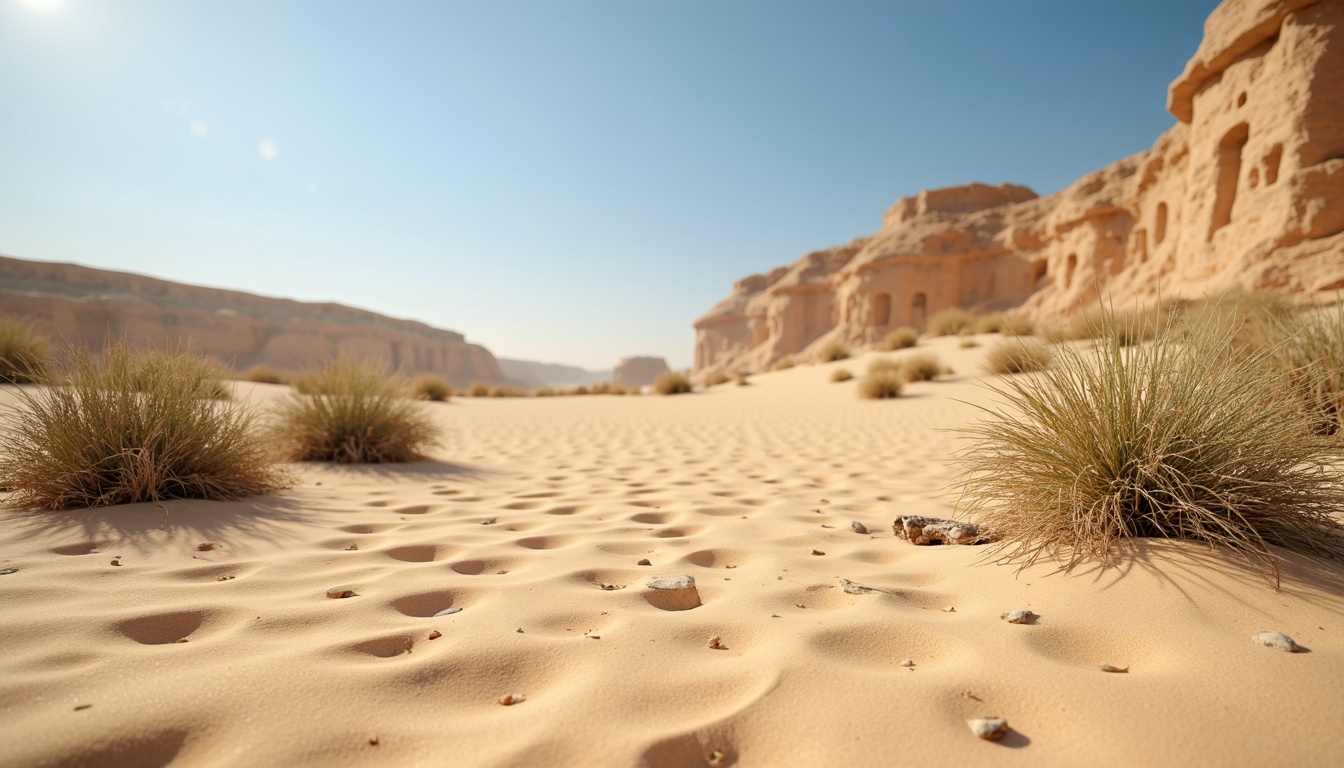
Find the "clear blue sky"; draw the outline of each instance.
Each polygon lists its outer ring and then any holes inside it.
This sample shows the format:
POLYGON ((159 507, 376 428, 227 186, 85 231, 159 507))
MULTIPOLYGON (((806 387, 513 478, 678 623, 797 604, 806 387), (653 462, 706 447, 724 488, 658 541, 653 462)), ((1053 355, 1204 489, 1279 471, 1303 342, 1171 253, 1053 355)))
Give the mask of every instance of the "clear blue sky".
POLYGON ((891 202, 922 189, 972 182, 1026 184, 1045 195, 1085 173, 1146 148, 1175 121, 1164 109, 1166 89, 1198 45, 1213 0, 814 0, 473 0, 0 0, 0 254, 67 262, 304 300, 330 300, 456 330, 502 356, 607 368, 624 355, 655 353, 677 368, 692 362, 693 321, 729 292, 733 280, 874 231, 891 202))

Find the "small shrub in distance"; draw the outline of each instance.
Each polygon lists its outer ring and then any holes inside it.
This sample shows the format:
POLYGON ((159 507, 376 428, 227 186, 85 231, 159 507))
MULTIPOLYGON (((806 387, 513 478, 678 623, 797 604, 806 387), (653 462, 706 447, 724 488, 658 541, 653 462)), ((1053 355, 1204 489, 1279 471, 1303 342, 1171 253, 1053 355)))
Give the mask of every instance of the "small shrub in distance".
POLYGON ((722 371, 715 371, 706 377, 705 384, 706 387, 712 387, 727 383, 731 379, 722 371))
POLYGON ((870 362, 867 372, 870 374, 882 372, 898 372, 902 370, 902 364, 900 360, 889 358, 877 358, 870 362))
POLYGON ((237 379, 250 382, 281 385, 289 383, 290 377, 279 371, 264 365, 255 365, 238 374, 237 379))
POLYGON ((662 374, 657 378, 653 386, 654 392, 661 395, 672 395, 692 392, 692 386, 690 380, 684 375, 670 371, 662 374))
POLYGON ((12 317, 0 317, 0 383, 33 383, 42 379, 51 363, 52 357, 50 346, 45 338, 27 323, 12 317))
POLYGON ((422 374, 414 379, 411 384, 411 392, 416 399, 440 402, 448 401, 452 393, 451 384, 441 376, 433 374, 422 374))
POLYGON ((773 369, 777 371, 786 370, 795 367, 795 362, 792 357, 784 357, 775 363, 773 369))
POLYGON ((486 397, 490 395, 490 387, 484 383, 478 381, 472 383, 467 391, 467 395, 474 397, 486 397))
POLYGON ((868 374, 859 381, 858 388, 859 397, 865 399, 885 399, 898 397, 902 394, 905 382, 904 376, 900 368, 881 368, 874 370, 870 368, 868 374))
POLYGON ((830 342, 822 348, 818 356, 819 362, 826 363, 847 359, 850 355, 848 348, 839 342, 830 342))
POLYGON ((883 351, 891 351, 915 346, 918 341, 918 333, 916 329, 908 326, 904 326, 896 329, 887 334, 883 342, 879 345, 879 349, 883 351))
POLYGON ((840 368, 833 371, 830 377, 830 381, 833 383, 839 383, 848 381, 854 378, 853 374, 847 369, 840 368))
POLYGON ((945 368, 936 354, 929 352, 911 354, 902 361, 901 366, 905 379, 910 382, 925 381, 932 381, 944 373, 945 368))
POLYGON ((969 312, 958 307, 952 307, 934 314, 928 321, 928 332, 934 336, 945 336, 958 334, 963 330, 971 327, 975 320, 974 316, 969 312))
POLYGON ((976 318, 971 326, 974 332, 980 334, 987 334, 1000 333, 1004 323, 1004 315, 1001 313, 991 313, 976 318))
POLYGON ((547 387, 542 387, 533 392, 533 397, 553 397, 557 394, 554 389, 547 387))
POLYGON ((304 376, 307 393, 299 392, 280 402, 273 433, 290 459, 297 461, 330 461, 340 463, 375 463, 416 461, 424 458, 424 453, 437 442, 437 429, 428 415, 399 382, 388 377, 384 367, 351 358, 339 358, 304 376))
POLYGON ((179 498, 226 500, 268 493, 286 485, 285 477, 275 469, 275 457, 263 436, 254 429, 251 411, 242 405, 214 400, 212 383, 201 376, 203 361, 190 355, 156 353, 152 376, 145 376, 144 360, 123 342, 105 348, 97 365, 87 349, 73 350, 59 386, 19 393, 16 407, 4 416, 0 437, 0 487, 11 489, 10 506, 61 509, 105 506, 179 498))
POLYGON ((1008 380, 996 390, 1007 407, 989 412, 990 419, 968 431, 975 441, 961 454, 962 509, 1003 537, 1001 548, 1025 566, 1044 556, 1064 559, 1066 568, 1087 560, 1110 561, 1116 542, 1131 537, 1184 538, 1233 547, 1253 559, 1277 582, 1276 546, 1325 559, 1344 560, 1344 531, 1331 514, 1344 507, 1344 484, 1338 465, 1338 442, 1312 433, 1314 420, 1297 399, 1283 396, 1284 377, 1269 364, 1268 350, 1229 354, 1239 327, 1204 321, 1189 325, 1183 334, 1171 333, 1175 322, 1168 317, 1153 344, 1126 348, 1109 310, 1102 310, 1099 342, 1091 353, 1063 344, 1054 365, 1037 378, 1008 380))
POLYGON ((739 375, 736 380, 736 386, 750 386, 750 381, 746 375, 739 375))
POLYGON ((1031 337, 1000 340, 986 352, 985 368, 990 372, 1001 375, 1008 374, 1037 372, 1046 369, 1052 361, 1054 354, 1049 346, 1039 340, 1031 337))
POLYGON ((1004 315, 1000 325, 999 333, 1005 336, 1029 336, 1035 333, 1035 324, 1030 320, 1024 317, 1015 315, 1004 315))

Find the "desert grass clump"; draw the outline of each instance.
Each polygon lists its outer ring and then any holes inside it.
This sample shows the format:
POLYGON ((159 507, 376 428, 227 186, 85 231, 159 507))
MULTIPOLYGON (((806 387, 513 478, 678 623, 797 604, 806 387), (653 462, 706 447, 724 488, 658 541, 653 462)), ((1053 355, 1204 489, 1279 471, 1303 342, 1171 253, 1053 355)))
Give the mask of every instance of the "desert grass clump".
POLYGON ((491 389, 487 384, 477 381, 470 385, 466 393, 469 397, 485 397, 490 396, 491 389))
POLYGON ((212 382, 201 377, 202 361, 188 354, 156 354, 152 377, 145 377, 144 359, 123 342, 105 348, 97 365, 86 348, 71 350, 57 386, 18 393, 17 405, 0 420, 0 486, 10 490, 9 506, 60 510, 185 498, 226 500, 268 493, 284 487, 287 479, 275 468, 275 454, 255 428, 252 412, 243 405, 214 400, 212 382))
POLYGON ((0 321, 0 383, 34 383, 43 379, 52 362, 52 352, 47 339, 26 322, 10 317, 2 317, 0 321))
POLYGON ((654 392, 661 395, 674 395, 692 392, 692 385, 689 379, 684 375, 668 371, 658 376, 653 386, 654 392))
POLYGON ((927 381, 933 381, 947 370, 937 355, 930 352, 910 354, 901 361, 901 369, 906 380, 910 382, 927 381))
POLYGON ((290 383, 290 376, 266 365, 255 365, 238 374, 235 378, 238 380, 258 383, 284 385, 290 383))
POLYGON ((750 382, 748 376, 744 375, 739 375, 735 382, 736 386, 749 386, 750 382))
POLYGON ((1296 314, 1271 316, 1267 322, 1270 334, 1278 340, 1269 350, 1268 360, 1273 369, 1281 373, 1294 394, 1304 405, 1313 417, 1315 433, 1326 435, 1344 435, 1344 303, 1337 303, 1333 309, 1308 311, 1296 314))
POLYGON ((451 384, 443 377, 435 374, 422 374, 414 379, 410 386, 412 394, 416 399, 439 402, 447 401, 451 398, 452 392, 451 384))
POLYGON ((1123 346, 1135 345, 1154 339, 1160 332, 1176 328, 1176 324, 1168 322, 1171 312, 1169 308, 1163 307, 1143 308, 1116 312, 1106 306, 1098 306, 1074 317, 1065 330, 1066 337, 1075 340, 1098 339, 1115 339, 1123 346))
MULTIPOLYGON (((968 430, 974 441, 961 455, 963 496, 959 507, 1002 537, 1004 557, 1028 565, 1045 555, 1062 559, 1066 569, 1086 560, 1109 562, 1117 541, 1135 537, 1192 539, 1235 548, 1259 563, 1277 583, 1276 546, 1321 558, 1344 560, 1344 531, 1332 515, 1344 506, 1344 481, 1338 468, 1339 444, 1311 433, 1312 419, 1298 399, 1282 397, 1283 377, 1266 365, 1268 353, 1227 354, 1238 328, 1205 323, 1188 327, 1184 334, 1160 333, 1154 344, 1126 347, 1116 333, 1105 333, 1092 354, 1068 344, 1060 348, 1055 364, 1038 378, 1009 380, 995 390, 1007 401, 981 425, 968 430)), ((1114 323, 1110 312, 1102 312, 1101 323, 1114 323)))
POLYGON ((918 330, 908 326, 902 326, 890 332, 877 347, 882 351, 892 351, 915 346, 918 341, 918 330))
POLYGON ((795 367, 796 363, 791 356, 782 358, 774 364, 773 369, 777 371, 787 370, 795 367))
POLYGON ((837 383, 848 381, 854 378, 853 374, 848 369, 840 368, 833 371, 830 377, 830 382, 837 383))
POLYGON ((975 333, 984 334, 989 334, 1000 333, 1004 323, 1005 316, 1001 313, 991 313, 975 318, 971 326, 975 333))
POLYGON ((1054 353, 1048 345, 1033 337, 1000 340, 986 352, 985 367, 989 372, 999 375, 1036 372, 1047 369, 1054 357, 1054 353))
POLYGON ((822 348, 818 354, 818 360, 823 363, 833 362, 847 359, 851 356, 848 348, 840 342, 830 342, 822 348))
POLYGON ((538 398, 545 397, 553 397, 557 395, 554 389, 549 387, 542 387, 533 391, 533 396, 538 398))
POLYGON ((231 389, 223 381, 226 372, 223 366, 215 360, 193 354, 188 351, 174 352, 153 350, 134 353, 132 364, 134 368, 133 385, 142 391, 147 391, 157 386, 159 380, 168 375, 192 379, 196 382, 191 388, 198 396, 219 400, 229 400, 232 395, 231 389))
POLYGON ((880 366, 875 369, 870 367, 869 372, 858 382, 858 396, 863 399, 886 399, 899 397, 902 393, 906 382, 903 371, 898 367, 892 367, 880 366))
POLYGON ((731 380, 729 376, 722 371, 715 371, 705 377, 705 387, 714 387, 726 383, 731 380))
POLYGON ((383 463, 416 461, 424 458, 427 450, 436 444, 438 431, 432 420, 401 383, 387 375, 385 368, 369 362, 343 356, 304 376, 305 389, 280 402, 273 434, 291 461, 327 461, 339 463, 383 463))
POLYGON ((934 314, 928 321, 928 332, 934 336, 946 336, 959 334, 962 330, 973 327, 976 318, 970 312, 958 307, 951 307, 934 314))

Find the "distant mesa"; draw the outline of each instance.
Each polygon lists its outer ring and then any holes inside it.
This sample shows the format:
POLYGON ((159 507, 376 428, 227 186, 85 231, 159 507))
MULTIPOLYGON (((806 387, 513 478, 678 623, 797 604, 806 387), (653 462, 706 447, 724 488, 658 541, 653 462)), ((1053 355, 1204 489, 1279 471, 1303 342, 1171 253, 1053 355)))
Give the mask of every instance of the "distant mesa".
POLYGON ((666 361, 660 357, 637 356, 622 359, 614 371, 614 384, 624 388, 639 387, 652 385, 658 376, 669 371, 666 361))
POLYGON ((137 275, 66 264, 39 262, 0 257, 0 314, 24 316, 52 338, 87 344, 97 352, 108 338, 126 338, 132 345, 190 349, 242 369, 261 364, 285 371, 295 371, 347 354, 386 362, 391 368, 408 374, 436 373, 463 387, 471 382, 508 383, 497 361, 487 348, 466 342, 462 334, 332 303, 309 303, 176 283, 137 275))
POLYGON ((613 381, 613 370, 591 370, 567 365, 498 358, 500 368, 505 376, 519 386, 534 389, 546 387, 560 389, 613 381))
POLYGON ((1208 17, 1202 45, 1169 90, 1168 109, 1179 121, 1148 150, 1089 174, 1062 191, 1042 198, 1024 186, 974 184, 926 191, 896 202, 873 235, 806 255, 792 264, 736 281, 732 293, 696 322, 695 370, 763 371, 785 356, 809 353, 834 340, 856 348, 872 345, 903 324, 923 329, 931 315, 954 305, 984 311, 1013 309, 1047 322, 1061 319, 1107 295, 1118 305, 1183 295, 1192 297, 1237 287, 1332 299, 1344 281, 1344 3, 1313 0, 1227 0, 1208 17))

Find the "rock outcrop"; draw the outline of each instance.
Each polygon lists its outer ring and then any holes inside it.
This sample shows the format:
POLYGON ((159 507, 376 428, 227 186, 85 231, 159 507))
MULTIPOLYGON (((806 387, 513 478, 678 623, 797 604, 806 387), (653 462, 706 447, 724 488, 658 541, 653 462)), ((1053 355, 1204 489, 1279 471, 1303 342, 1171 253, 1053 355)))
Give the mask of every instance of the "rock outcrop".
POLYGON ((875 343, 897 326, 922 328, 930 315, 954 305, 983 311, 1013 309, 1040 320, 1056 321, 1098 301, 1099 293, 1120 304, 1239 288, 1282 291, 1304 300, 1331 299, 1344 285, 1344 3, 1339 0, 1227 0, 1208 17, 1201 47, 1169 90, 1168 109, 1179 121, 1148 150, 1090 174, 1060 192, 1041 198, 1023 186, 974 184, 925 192, 899 201, 887 212, 877 233, 838 247, 808 254, 791 265, 737 281, 731 295, 696 322, 695 370, 752 371, 834 340, 860 347, 875 343))
POLYGON ((163 348, 187 347, 241 369, 260 364, 291 372, 345 354, 385 361, 391 368, 406 373, 438 373, 462 387, 473 381, 506 383, 495 357, 484 347, 467 343, 461 334, 332 303, 308 303, 175 283, 142 276, 65 264, 38 262, 0 257, 0 314, 23 316, 54 339, 87 344, 96 351, 110 338, 163 348))
POLYGON ((622 359, 615 369, 613 376, 613 380, 616 385, 624 388, 639 387, 650 385, 662 374, 670 370, 663 358, 638 356, 622 359))

